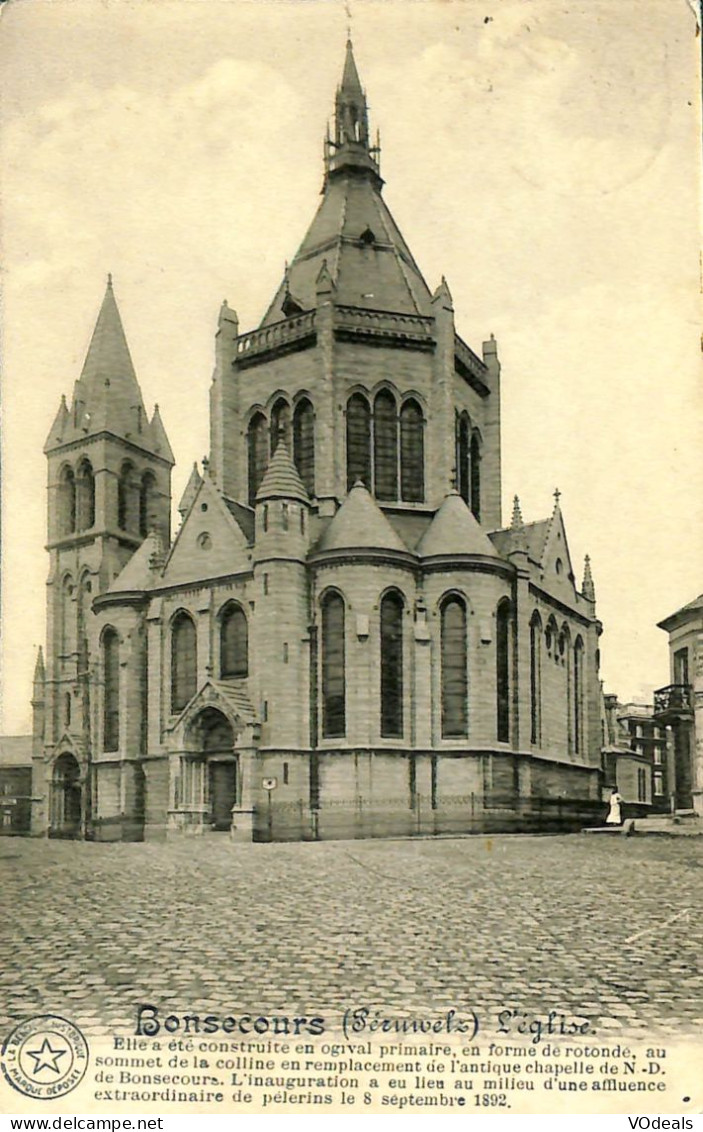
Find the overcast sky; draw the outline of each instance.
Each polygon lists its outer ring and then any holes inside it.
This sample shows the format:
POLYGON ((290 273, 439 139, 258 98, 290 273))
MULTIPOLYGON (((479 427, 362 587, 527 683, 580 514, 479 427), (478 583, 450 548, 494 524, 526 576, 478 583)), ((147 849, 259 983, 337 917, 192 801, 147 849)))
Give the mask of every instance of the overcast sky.
MULTIPOLYGON (((369 98, 372 126, 381 128, 384 195, 432 289, 445 274, 454 297, 458 332, 475 348, 493 331, 502 361, 504 522, 517 491, 526 522, 549 515, 558 485, 578 581, 585 553, 590 552, 602 622, 602 671, 607 688, 626 700, 669 682, 666 638, 655 622, 703 590, 700 326, 698 278, 699 53, 692 11, 682 2, 648 0, 636 10, 621 0, 352 0, 352 27, 357 63, 369 98)), ((4 297, 3 553, 4 733, 27 731, 35 648, 44 641, 46 465, 41 451, 60 399, 78 377, 110 270, 147 408, 158 402, 176 457, 173 498, 177 502, 193 463, 208 450, 208 398, 217 312, 224 297, 239 311, 242 330, 258 323, 318 204, 323 133, 342 68, 347 19, 344 4, 323 0, 139 0, 9 0, 0 19, 4 297)))

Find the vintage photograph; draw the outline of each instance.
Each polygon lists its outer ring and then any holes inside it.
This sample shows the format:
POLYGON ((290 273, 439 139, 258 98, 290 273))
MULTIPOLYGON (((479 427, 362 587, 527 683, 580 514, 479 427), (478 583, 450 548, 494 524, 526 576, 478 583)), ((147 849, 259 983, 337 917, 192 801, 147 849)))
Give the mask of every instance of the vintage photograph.
POLYGON ((703 1020, 700 905, 703 887, 703 632, 699 215, 700 29, 695 6, 651 0, 636 18, 619 0, 352 0, 351 4, 297 0, 9 0, 0 17, 3 289, 3 711, 0 750, 0 862, 5 909, 0 936, 0 1096, 6 1112, 323 1112, 700 1112, 703 1099, 695 1063, 703 1020))

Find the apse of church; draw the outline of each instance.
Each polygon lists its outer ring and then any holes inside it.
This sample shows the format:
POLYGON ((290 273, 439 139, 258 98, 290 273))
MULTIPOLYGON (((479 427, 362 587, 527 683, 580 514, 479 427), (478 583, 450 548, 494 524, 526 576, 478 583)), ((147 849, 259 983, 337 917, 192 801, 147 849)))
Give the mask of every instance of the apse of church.
POLYGON ((63 400, 48 439, 50 565, 46 662, 38 664, 34 693, 34 833, 107 839, 214 834, 244 840, 341 838, 577 826, 599 805, 598 619, 589 563, 580 591, 575 582, 558 493, 546 519, 525 524, 516 498, 509 527, 501 521, 500 364, 492 335, 477 353, 456 333, 452 297, 445 279, 431 291, 384 202, 379 141, 373 139, 365 96, 349 42, 325 152, 322 201, 258 328, 244 332, 227 302, 219 310, 210 396, 211 451, 201 470, 194 467, 179 507, 181 524, 172 542, 169 529, 171 452, 158 409, 147 415, 110 281, 71 407, 63 400))

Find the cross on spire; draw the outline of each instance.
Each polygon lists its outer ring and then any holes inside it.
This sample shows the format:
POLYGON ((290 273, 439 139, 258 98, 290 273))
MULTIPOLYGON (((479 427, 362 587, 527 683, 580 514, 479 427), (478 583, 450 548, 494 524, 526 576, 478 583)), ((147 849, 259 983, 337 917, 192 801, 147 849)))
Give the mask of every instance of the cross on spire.
POLYGON ((559 506, 560 502, 561 492, 557 486, 553 494, 555 502, 555 508, 559 506))

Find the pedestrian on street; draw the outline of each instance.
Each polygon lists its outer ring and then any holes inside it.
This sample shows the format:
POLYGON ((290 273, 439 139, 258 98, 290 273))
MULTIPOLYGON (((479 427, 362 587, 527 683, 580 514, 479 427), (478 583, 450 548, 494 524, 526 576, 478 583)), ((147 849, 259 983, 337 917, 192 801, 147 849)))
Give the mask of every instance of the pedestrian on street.
POLYGON ((618 788, 614 788, 610 795, 609 804, 609 811, 606 820, 606 824, 621 825, 622 821, 621 804, 623 800, 617 789, 618 788))

